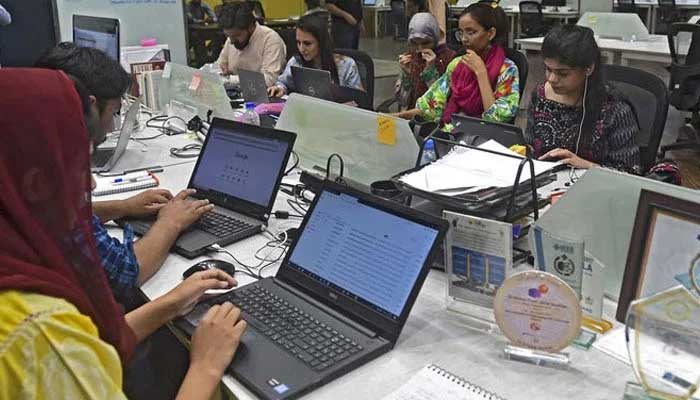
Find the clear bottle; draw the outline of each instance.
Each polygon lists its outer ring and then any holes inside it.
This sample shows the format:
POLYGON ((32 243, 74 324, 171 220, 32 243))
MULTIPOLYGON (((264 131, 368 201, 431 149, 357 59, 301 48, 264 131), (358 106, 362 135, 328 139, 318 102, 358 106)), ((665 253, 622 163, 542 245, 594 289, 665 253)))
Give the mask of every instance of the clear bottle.
POLYGON ((421 160, 421 165, 425 165, 431 163, 437 159, 434 141, 431 139, 429 139, 424 143, 421 160))
POLYGON ((245 111, 241 113, 237 116, 236 121, 258 126, 260 125, 260 118, 255 109, 256 104, 253 102, 245 102, 245 111))

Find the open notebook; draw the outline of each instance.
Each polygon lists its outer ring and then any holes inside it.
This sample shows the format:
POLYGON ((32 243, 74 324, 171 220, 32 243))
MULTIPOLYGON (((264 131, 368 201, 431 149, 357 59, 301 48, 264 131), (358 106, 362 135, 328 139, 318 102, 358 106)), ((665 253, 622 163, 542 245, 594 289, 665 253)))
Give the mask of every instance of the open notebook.
POLYGON ((501 397, 448 372, 437 366, 432 364, 425 367, 398 390, 387 396, 382 400, 430 400, 434 399, 447 400, 506 400, 501 397))
POLYGON ((96 186, 92 193, 93 196, 102 196, 154 187, 159 185, 159 181, 156 176, 146 171, 141 171, 133 173, 119 176, 114 176, 104 177, 95 175, 96 186))

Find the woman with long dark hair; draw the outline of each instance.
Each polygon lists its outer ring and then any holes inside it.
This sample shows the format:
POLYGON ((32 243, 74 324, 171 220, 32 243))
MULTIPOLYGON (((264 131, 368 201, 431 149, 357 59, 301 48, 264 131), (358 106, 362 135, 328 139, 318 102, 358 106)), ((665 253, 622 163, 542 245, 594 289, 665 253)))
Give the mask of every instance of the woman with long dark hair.
POLYGON ((352 58, 333 53, 333 44, 327 29, 322 20, 312 15, 300 18, 296 30, 296 37, 298 53, 289 60, 284 71, 279 77, 276 83, 268 89, 268 94, 276 98, 294 91, 294 83, 292 77, 291 67, 296 66, 324 70, 330 72, 333 83, 342 86, 363 90, 358 68, 355 62, 352 58))
POLYGON ((508 22, 504 11, 495 3, 476 3, 467 7, 459 18, 459 29, 456 33, 456 38, 461 41, 466 51, 464 55, 451 61, 441 78, 431 85, 427 92, 417 100, 415 109, 402 112, 397 115, 408 119, 419 116, 426 120, 437 122, 446 130, 451 129, 451 118, 453 114, 460 113, 487 120, 503 122, 510 122, 516 117, 519 101, 519 77, 517 65, 505 55, 505 44, 508 34, 508 22))
POLYGON ((598 165, 640 174, 640 153, 635 139, 639 130, 638 121, 631 105, 618 93, 606 84, 601 67, 601 54, 595 40, 593 31, 588 28, 570 25, 563 25, 555 28, 545 37, 542 49, 546 81, 538 86, 533 92, 528 114, 528 125, 526 131, 526 139, 533 146, 535 155, 542 159, 559 160, 575 168, 589 168, 598 165))

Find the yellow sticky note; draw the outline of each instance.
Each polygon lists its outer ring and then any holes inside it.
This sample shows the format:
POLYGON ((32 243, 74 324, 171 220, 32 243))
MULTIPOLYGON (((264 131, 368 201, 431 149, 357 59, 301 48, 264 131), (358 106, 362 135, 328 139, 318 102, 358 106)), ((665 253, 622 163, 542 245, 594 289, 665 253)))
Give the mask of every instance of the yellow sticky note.
POLYGON ((588 21, 589 25, 596 25, 597 23, 597 16, 593 15, 591 15, 588 17, 588 21))
POLYGON ((391 117, 379 115, 377 119, 377 139, 379 143, 392 146, 396 144, 396 120, 391 117))

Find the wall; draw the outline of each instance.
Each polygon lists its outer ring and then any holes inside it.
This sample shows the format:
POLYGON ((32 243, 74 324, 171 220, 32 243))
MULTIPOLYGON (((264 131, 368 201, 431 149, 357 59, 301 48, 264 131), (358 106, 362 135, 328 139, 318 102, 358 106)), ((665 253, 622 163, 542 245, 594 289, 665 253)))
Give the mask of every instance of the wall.
MULTIPOLYGON (((304 13, 304 4, 303 0, 261 0, 265 11, 266 17, 274 19, 287 18, 291 16, 298 16, 304 13)), ((213 8, 217 5, 222 4, 222 0, 202 0, 213 8)))

